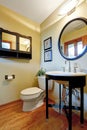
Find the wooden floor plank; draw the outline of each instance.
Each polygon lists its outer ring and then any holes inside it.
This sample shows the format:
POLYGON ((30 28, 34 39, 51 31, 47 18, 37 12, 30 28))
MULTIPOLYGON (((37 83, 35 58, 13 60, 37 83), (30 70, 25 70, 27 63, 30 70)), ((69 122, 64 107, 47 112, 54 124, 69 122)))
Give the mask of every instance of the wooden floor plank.
MULTIPOLYGON (((53 108, 49 108, 49 118, 50 119, 46 120, 45 112, 46 108, 45 107, 45 102, 44 105, 31 112, 23 112, 22 109, 22 101, 18 101, 7 105, 0 106, 0 130, 66 130, 68 127, 68 122, 66 116, 64 114, 60 114, 52 109, 53 108)), ((74 113, 73 114, 73 130, 87 130, 87 121, 85 121, 83 129, 80 125, 79 118, 79 116, 74 113)))

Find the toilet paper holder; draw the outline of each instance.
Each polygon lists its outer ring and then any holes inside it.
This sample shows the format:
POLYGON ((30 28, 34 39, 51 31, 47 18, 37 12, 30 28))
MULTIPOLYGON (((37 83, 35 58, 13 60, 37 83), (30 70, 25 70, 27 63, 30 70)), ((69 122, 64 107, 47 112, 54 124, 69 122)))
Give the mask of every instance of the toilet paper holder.
POLYGON ((12 75, 5 75, 5 80, 8 80, 15 79, 15 75, 14 74, 12 75))

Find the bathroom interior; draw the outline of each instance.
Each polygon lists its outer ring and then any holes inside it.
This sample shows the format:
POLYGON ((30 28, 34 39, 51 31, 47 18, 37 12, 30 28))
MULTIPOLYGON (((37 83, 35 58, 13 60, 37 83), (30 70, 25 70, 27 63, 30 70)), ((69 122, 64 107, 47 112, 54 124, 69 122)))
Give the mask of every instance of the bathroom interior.
MULTIPOLYGON (((5 39, 3 40, 14 42, 11 49, 15 50, 16 46, 17 48, 16 42, 17 38, 19 38, 20 44, 18 48, 21 51, 27 51, 26 56, 22 58, 18 57, 19 53, 17 50, 17 54, 13 57, 5 53, 6 54, 4 54, 0 44, 0 50, 2 53, 0 52, 0 108, 7 105, 12 104, 12 103, 21 100, 23 103, 23 97, 20 95, 24 92, 23 90, 29 89, 30 94, 34 90, 30 88, 35 88, 37 89, 35 90, 39 92, 40 91, 42 95, 39 94, 39 98, 42 97, 41 100, 42 101, 40 107, 45 101, 44 99, 46 95, 40 90, 42 89, 38 89, 40 85, 39 84, 37 73, 41 68, 46 72, 53 71, 62 71, 68 73, 69 71, 77 73, 79 72, 83 72, 87 74, 87 47, 86 49, 87 41, 87 12, 86 14, 87 6, 87 0, 79 0, 80 2, 77 7, 72 10, 67 14, 61 15, 57 13, 60 11, 58 7, 52 14, 51 14, 40 24, 18 13, 7 7, 2 4, 3 2, 0 3, 0 27, 3 33, 4 32, 11 32, 17 36, 14 41, 14 38, 6 38, 9 36, 5 34, 2 35, 5 39), (61 42, 61 31, 63 31, 68 27, 70 23, 68 22, 78 19, 78 18, 82 19, 86 19, 86 25, 83 31, 81 32, 80 33, 79 37, 81 37, 83 32, 85 37, 84 48, 86 48, 82 50, 82 54, 74 57, 70 57, 64 56, 65 50, 63 52, 63 45, 59 45, 61 42), (23 43, 22 45, 23 40, 25 40, 21 37, 23 36, 28 38, 28 44, 29 46, 24 47, 23 43), (45 44, 50 41, 50 42, 49 46, 45 44), (24 49, 27 47, 31 47, 26 50, 24 49), (28 51, 29 53, 29 59, 27 56, 28 51), (10 40, 13 39, 13 41, 10 40)), ((58 94, 59 90, 58 88, 59 84, 57 82, 53 81, 50 83, 51 87, 49 91, 49 100, 58 103, 59 99, 59 95, 58 94)), ((84 119, 87 120, 87 83, 84 88, 84 119)), ((74 37, 79 34, 75 33, 68 34, 69 39, 73 34, 73 38, 74 37)), ((25 113, 29 111, 28 110, 22 106, 20 111, 25 111, 25 113)), ((75 102, 77 101, 73 95, 72 102, 74 103, 78 103, 79 101, 75 102)), ((73 30, 74 30, 78 23, 78 21, 76 24, 72 24, 72 26, 73 30)), ((0 43, 1 45, 1 32, 0 30, 0 43)), ((26 102, 24 107, 29 107, 26 102)), ((34 108, 30 108, 30 110, 32 113, 33 109, 34 108)), ((34 98, 38 99, 38 98, 37 94, 34 98)), ((77 26, 78 30, 80 30, 79 27, 81 26, 77 26)), ((87 76, 86 77, 86 83, 87 81, 87 76)), ((33 106, 32 100, 31 101, 32 105, 33 106)), ((66 0, 62 0, 65 1, 66 3, 66 0)), ((5 49, 7 48, 2 47, 5 49)), ((44 83, 40 84, 43 85, 44 83)), ((29 98, 32 99, 30 96, 29 98)), ((62 41, 63 43, 63 38, 62 41)), ((58 110, 53 110, 56 111, 58 110)))

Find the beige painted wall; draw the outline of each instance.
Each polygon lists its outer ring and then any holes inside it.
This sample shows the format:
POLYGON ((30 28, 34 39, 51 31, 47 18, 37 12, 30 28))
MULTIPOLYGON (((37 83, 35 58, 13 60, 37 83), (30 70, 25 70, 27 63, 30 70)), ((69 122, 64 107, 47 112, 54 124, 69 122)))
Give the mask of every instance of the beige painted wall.
MULTIPOLYGON (((87 14, 86 11, 87 7, 87 3, 85 2, 81 4, 76 10, 76 11, 71 14, 71 15, 63 17, 60 21, 59 18, 56 18, 60 16, 58 16, 58 12, 56 12, 55 19, 54 18, 54 13, 47 19, 41 24, 41 67, 45 68, 47 70, 62 70, 62 67, 65 66, 65 60, 60 54, 58 48, 58 38, 61 30, 65 25, 66 23, 75 18, 79 17, 83 17, 87 18, 87 14), (44 48, 43 41, 49 37, 51 36, 52 38, 52 61, 50 62, 44 62, 44 48)), ((74 63, 77 63, 80 69, 84 69, 83 68, 87 70, 87 52, 84 56, 77 60, 71 61, 71 65, 73 68, 74 63)), ((56 96, 58 99, 58 89, 57 84, 52 94, 56 96)), ((85 92, 87 92, 87 85, 85 88, 85 92)))
POLYGON ((18 14, 7 9, 2 6, 0 6, 0 27, 1 27, 10 31, 17 32, 24 35, 33 37, 32 38, 32 59, 30 60, 16 59, 0 58, 0 105, 5 104, 12 101, 16 100, 20 98, 20 91, 25 88, 34 86, 38 86, 36 76, 35 76, 40 66, 40 25, 18 14), (10 81, 5 80, 5 75, 11 75, 14 74, 16 78, 10 81))

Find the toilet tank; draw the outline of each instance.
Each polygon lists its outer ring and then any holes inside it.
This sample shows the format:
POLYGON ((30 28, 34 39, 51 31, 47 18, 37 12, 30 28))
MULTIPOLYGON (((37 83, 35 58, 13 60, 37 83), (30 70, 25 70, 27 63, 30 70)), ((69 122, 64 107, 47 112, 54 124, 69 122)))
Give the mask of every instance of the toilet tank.
MULTIPOLYGON (((45 80, 46 82, 46 77, 44 76, 38 76, 38 80, 39 88, 40 88, 44 90, 46 89, 45 80)), ((50 80, 48 82, 48 90, 51 90, 53 87, 53 82, 54 81, 50 80)))

